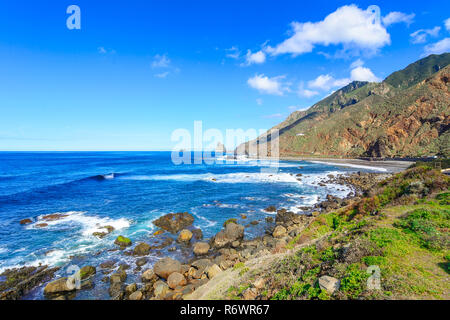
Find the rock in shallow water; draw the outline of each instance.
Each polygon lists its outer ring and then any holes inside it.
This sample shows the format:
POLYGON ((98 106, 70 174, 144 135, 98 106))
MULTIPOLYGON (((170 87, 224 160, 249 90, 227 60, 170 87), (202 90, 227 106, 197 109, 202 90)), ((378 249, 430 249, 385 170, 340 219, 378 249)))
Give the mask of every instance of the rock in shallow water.
POLYGON ((143 242, 139 244, 134 248, 133 253, 134 255, 141 256, 148 255, 150 251, 151 247, 151 246, 146 243, 143 242))
POLYGON ((174 234, 187 227, 191 225, 194 221, 194 217, 190 214, 186 212, 181 213, 171 213, 166 215, 154 221, 153 220, 153 224, 160 228, 170 232, 174 234))
POLYGON ((177 240, 178 242, 187 243, 190 241, 193 236, 193 233, 190 231, 186 229, 183 229, 180 233, 177 240))
POLYGON ((129 238, 122 236, 118 236, 115 241, 114 243, 122 248, 129 246, 133 245, 132 244, 131 240, 129 238))
POLYGON ((76 289, 75 281, 74 279, 70 279, 70 281, 68 277, 63 277, 51 282, 46 285, 44 289, 44 293, 45 295, 75 291, 76 289))

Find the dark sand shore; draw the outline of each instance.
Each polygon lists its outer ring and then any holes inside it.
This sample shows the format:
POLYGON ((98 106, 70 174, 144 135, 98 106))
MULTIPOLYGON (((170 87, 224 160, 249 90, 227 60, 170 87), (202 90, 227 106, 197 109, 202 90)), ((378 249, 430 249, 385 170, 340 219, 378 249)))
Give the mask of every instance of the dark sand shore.
POLYGON ((375 168, 381 171, 395 173, 400 172, 406 169, 415 163, 411 161, 393 161, 389 160, 383 161, 372 161, 357 159, 344 159, 322 158, 315 158, 293 157, 280 157, 281 160, 294 161, 301 161, 318 162, 336 165, 340 166, 357 168, 366 169, 375 168))

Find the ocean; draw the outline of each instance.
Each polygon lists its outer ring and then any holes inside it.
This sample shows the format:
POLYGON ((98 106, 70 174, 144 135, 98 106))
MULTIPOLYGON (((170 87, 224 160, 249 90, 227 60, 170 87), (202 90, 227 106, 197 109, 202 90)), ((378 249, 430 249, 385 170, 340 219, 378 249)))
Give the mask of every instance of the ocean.
MULTIPOLYGON (((190 212, 195 218, 194 226, 202 230, 205 238, 209 238, 219 231, 228 218, 237 218, 238 222, 249 226, 246 230, 246 238, 263 234, 265 217, 276 214, 263 211, 268 206, 282 207, 300 213, 299 206, 312 206, 329 194, 344 197, 351 191, 348 187, 337 185, 318 186, 317 182, 331 174, 354 172, 359 168, 345 168, 321 163, 280 161, 277 172, 265 172, 264 169, 273 168, 273 164, 267 161, 246 160, 242 161, 174 165, 169 152, 3 152, 0 155, 0 273, 8 268, 44 264, 61 267, 58 275, 64 275, 69 265, 85 266, 89 264, 97 266, 102 262, 113 259, 131 266, 128 282, 133 282, 134 257, 127 256, 117 249, 114 240, 119 235, 129 237, 134 244, 144 241, 150 244, 154 239, 153 233, 158 229, 151 222, 163 215, 174 212, 190 212), (38 227, 43 215, 62 213, 66 216, 59 220, 47 222, 48 226, 38 227), (91 235, 104 225, 112 225, 116 230, 101 239, 91 235), (34 222, 21 226, 20 220, 29 218, 34 222), (262 223, 253 226, 248 223, 255 220, 262 223), (296 180, 298 172, 302 174, 301 181, 296 180), (241 214, 245 214, 248 218, 242 219, 241 214)), ((149 267, 162 256, 189 257, 193 249, 174 244, 178 248, 171 253, 167 249, 152 251, 144 269, 149 267)), ((76 299, 97 298, 107 298, 107 284, 97 281, 94 289, 80 292, 76 299)), ((29 299, 42 299, 42 288, 38 288, 24 298, 29 299)), ((102 277, 101 271, 95 277, 102 277)))

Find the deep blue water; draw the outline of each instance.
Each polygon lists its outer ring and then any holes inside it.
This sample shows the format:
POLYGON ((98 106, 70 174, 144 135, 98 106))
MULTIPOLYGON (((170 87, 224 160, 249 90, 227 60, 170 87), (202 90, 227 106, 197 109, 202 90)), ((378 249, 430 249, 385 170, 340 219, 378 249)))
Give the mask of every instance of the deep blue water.
MULTIPOLYGON (((0 156, 0 272, 7 268, 28 265, 48 264, 62 266, 61 275, 68 265, 75 264, 81 266, 91 263, 96 265, 111 258, 126 262, 134 268, 134 259, 116 251, 107 251, 114 248, 114 239, 119 235, 130 237, 134 244, 140 241, 151 242, 155 228, 151 222, 166 213, 187 211, 195 216, 194 225, 202 229, 206 239, 220 230, 224 221, 230 218, 239 218, 240 223, 247 224, 253 220, 263 221, 268 214, 262 210, 270 205, 298 210, 298 206, 311 205, 328 194, 345 196, 349 191, 340 186, 319 187, 315 183, 326 175, 355 170, 307 162, 281 162, 277 173, 261 173, 261 169, 269 169, 269 163, 252 161, 227 163, 180 165, 173 165, 170 152, 94 152, 22 153, 2 152, 0 156), (37 228, 41 216, 54 213, 66 213, 68 217, 50 223, 46 228, 37 228), (100 226, 113 225, 117 230, 100 240, 92 235, 100 226), (24 226, 19 224, 20 219, 31 218, 34 223, 24 226), (301 183, 294 177, 298 172, 303 174, 301 183), (245 214, 249 217, 245 220, 240 219, 240 214, 245 214), (107 180, 98 176, 112 174, 107 180)), ((107 297, 106 287, 99 284, 92 290, 80 293, 76 298, 107 297)), ((251 237, 263 231, 261 225, 245 229, 247 236, 251 237)), ((188 256, 192 250, 186 248, 179 248, 172 254, 188 256)), ((41 288, 26 298, 41 298, 41 288)), ((155 252, 149 260, 148 267, 160 256, 155 252)), ((130 275, 128 283, 135 279, 130 275)), ((99 271, 97 277, 103 277, 99 271)))

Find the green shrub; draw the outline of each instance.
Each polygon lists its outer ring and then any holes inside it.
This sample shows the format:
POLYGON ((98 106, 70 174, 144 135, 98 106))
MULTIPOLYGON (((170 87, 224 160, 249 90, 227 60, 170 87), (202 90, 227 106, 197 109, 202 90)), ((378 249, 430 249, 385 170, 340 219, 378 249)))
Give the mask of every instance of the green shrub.
POLYGON ((342 278, 340 290, 344 293, 350 298, 355 299, 365 290, 366 286, 366 282, 369 276, 366 272, 361 270, 358 264, 352 264, 347 267, 345 276, 342 278))

